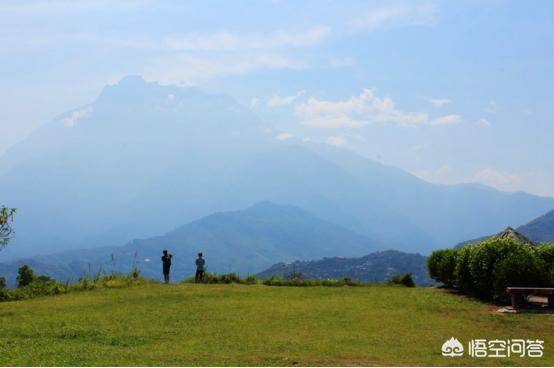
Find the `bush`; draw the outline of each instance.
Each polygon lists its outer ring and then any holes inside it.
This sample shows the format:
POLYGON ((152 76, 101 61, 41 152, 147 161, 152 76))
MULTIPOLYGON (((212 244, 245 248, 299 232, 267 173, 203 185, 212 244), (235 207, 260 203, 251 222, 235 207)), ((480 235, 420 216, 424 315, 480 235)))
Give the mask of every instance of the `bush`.
POLYGON ((453 286, 455 283, 455 275, 456 259, 460 250, 454 249, 445 249, 443 250, 438 250, 433 252, 428 259, 428 268, 430 276, 434 279, 445 284, 447 286, 453 286))
POLYGON ((71 292, 89 290, 100 288, 115 288, 128 287, 143 284, 147 282, 146 280, 137 275, 137 272, 132 272, 127 275, 116 274, 106 275, 98 275, 94 280, 87 277, 79 279, 74 285, 68 281, 64 285, 46 275, 35 276, 31 269, 27 266, 20 268, 20 276, 18 276, 19 285, 17 289, 0 289, 0 301, 9 301, 27 299, 39 296, 62 294, 71 292), (21 285, 21 280, 24 282, 29 279, 32 274, 32 281, 25 285, 21 285))
POLYGON ((227 274, 223 274, 219 276, 218 281, 220 283, 228 284, 233 283, 242 283, 242 281, 239 275, 234 273, 229 273, 227 274))
POLYGON ((510 239, 490 238, 476 245, 472 250, 470 255, 469 266, 473 281, 474 290, 476 295, 486 299, 506 300, 505 288, 509 286, 539 286, 544 285, 546 276, 544 263, 538 256, 535 248, 516 240, 510 239))
POLYGON ((5 289, 7 285, 6 280, 4 277, 0 277, 0 290, 1 290, 5 289))
POLYGON ((493 294, 493 274, 494 264, 506 256, 512 246, 512 242, 506 242, 502 239, 494 238, 483 241, 471 248, 471 252, 469 258, 469 268, 473 281, 473 285, 474 291, 477 295, 486 299, 490 299, 493 294))
POLYGON ((402 285, 408 287, 414 287, 416 286, 414 280, 413 282, 412 273, 407 273, 400 275, 396 275, 391 278, 390 282, 394 284, 402 285))
POLYGON ((549 279, 545 262, 538 256, 537 252, 534 248, 526 247, 516 247, 509 252, 505 257, 497 261, 494 265, 492 275, 493 284, 492 285, 492 293, 491 297, 496 300, 500 300, 505 301, 509 299, 509 296, 505 289, 509 286, 545 286, 549 284, 549 279))
MULTIPOLYGON (((233 283, 242 284, 251 284, 257 282, 255 276, 250 276, 247 278, 241 278, 238 274, 234 273, 223 274, 219 275, 215 273, 211 273, 205 272, 201 283, 208 284, 229 284, 233 283)), ((194 283, 196 282, 194 277, 190 277, 182 281, 185 283, 194 283)))
POLYGON ((284 279, 281 277, 275 275, 265 280, 261 283, 268 286, 295 286, 299 287, 318 286, 327 286, 331 287, 344 286, 362 286, 367 284, 359 281, 353 281, 348 278, 342 278, 338 280, 332 279, 309 280, 297 278, 293 279, 284 279))
POLYGON ((463 290, 470 293, 473 292, 474 286, 473 278, 472 277, 469 266, 470 255, 475 245, 470 245, 458 250, 454 272, 454 286, 458 289, 463 290))
POLYGON ((548 281, 548 285, 554 286, 554 244, 542 244, 536 247, 538 256, 545 264, 545 270, 547 277, 548 281))
POLYGON ((457 250, 445 250, 433 252, 428 262, 429 272, 433 278, 465 292, 487 300, 505 301, 508 296, 505 290, 507 286, 545 286, 553 283, 554 279, 554 245, 544 245, 533 247, 513 239, 490 238, 481 242, 473 244, 457 250))
POLYGON ((17 277, 18 287, 23 287, 28 285, 32 283, 36 278, 36 277, 32 269, 27 265, 24 265, 18 269, 18 275, 17 277))

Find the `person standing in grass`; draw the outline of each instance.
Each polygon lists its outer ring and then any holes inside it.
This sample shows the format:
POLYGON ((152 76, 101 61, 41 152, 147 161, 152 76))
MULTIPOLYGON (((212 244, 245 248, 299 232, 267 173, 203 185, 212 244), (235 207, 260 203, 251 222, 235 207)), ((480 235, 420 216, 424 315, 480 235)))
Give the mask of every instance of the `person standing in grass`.
POLYGON ((167 251, 168 250, 163 250, 163 255, 161 258, 163 265, 163 269, 164 281, 167 285, 168 284, 170 280, 170 270, 171 264, 172 254, 167 251))
POLYGON ((204 281, 203 280, 203 278, 205 266, 205 259, 201 258, 204 256, 203 255, 202 253, 198 253, 198 257, 196 260, 196 266, 197 268, 195 277, 195 281, 196 283, 204 281))

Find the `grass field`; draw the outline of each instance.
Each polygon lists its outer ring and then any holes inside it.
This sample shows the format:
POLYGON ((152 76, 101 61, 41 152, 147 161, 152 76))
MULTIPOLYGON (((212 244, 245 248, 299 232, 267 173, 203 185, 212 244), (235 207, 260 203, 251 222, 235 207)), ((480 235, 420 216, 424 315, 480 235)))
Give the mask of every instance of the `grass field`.
POLYGON ((523 314, 513 315, 491 313, 488 305, 450 294, 438 289, 415 289, 387 286, 353 287, 279 287, 236 285, 203 285, 187 284, 173 285, 149 284, 125 289, 103 289, 24 301, 0 303, 0 365, 174 365, 480 365, 554 365, 554 315, 523 314), (478 338, 497 339, 521 338, 544 339, 544 358, 469 358, 445 358, 440 353, 442 343, 452 336, 457 337, 467 347, 467 340, 478 338))

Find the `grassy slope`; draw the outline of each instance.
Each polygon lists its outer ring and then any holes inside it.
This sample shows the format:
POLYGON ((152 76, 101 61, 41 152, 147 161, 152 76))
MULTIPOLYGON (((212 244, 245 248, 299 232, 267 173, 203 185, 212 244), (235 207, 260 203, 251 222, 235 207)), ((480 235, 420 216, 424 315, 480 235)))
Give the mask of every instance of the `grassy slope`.
POLYGON ((554 365, 554 315, 501 315, 488 312, 487 305, 449 294, 437 289, 412 289, 384 286, 335 288, 316 287, 304 288, 233 285, 170 285, 151 284, 125 289, 106 289, 18 302, 0 303, 0 365, 294 365, 554 365), (530 360, 515 358, 509 359, 445 358, 440 355, 441 344, 453 335, 466 344, 470 338, 540 338, 545 340, 545 358, 530 360))

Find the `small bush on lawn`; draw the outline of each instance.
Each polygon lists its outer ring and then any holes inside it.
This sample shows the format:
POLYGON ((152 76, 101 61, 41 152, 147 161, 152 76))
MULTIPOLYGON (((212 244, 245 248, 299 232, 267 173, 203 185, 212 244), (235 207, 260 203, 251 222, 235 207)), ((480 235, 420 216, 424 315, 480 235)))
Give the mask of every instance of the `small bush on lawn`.
MULTIPOLYGON (((248 285, 257 284, 258 280, 255 275, 249 275, 246 277, 242 277, 235 273, 231 273, 223 274, 219 275, 215 273, 204 273, 203 279, 201 283, 206 284, 229 284, 233 283, 238 284, 244 284, 248 285)), ((194 277, 190 277, 182 281, 185 283, 194 283, 196 282, 194 277)))
POLYGON ((405 273, 405 274, 393 276, 390 282, 394 284, 402 285, 406 287, 414 287, 416 286, 414 280, 413 282, 412 273, 405 273))
POLYGON ((279 276, 273 276, 265 280, 261 283, 268 286, 299 286, 303 287, 312 286, 328 286, 332 287, 343 286, 361 286, 366 284, 359 281, 353 281, 348 278, 343 278, 338 280, 332 279, 325 279, 313 280, 294 278, 296 279, 284 279, 279 276))
POLYGON ((29 266, 25 265, 19 269, 19 274, 17 278, 18 284, 18 288, 14 289, 8 289, 0 287, 0 301, 9 301, 27 299, 39 296, 55 295, 78 291, 90 290, 98 288, 114 288, 127 287, 146 283, 147 281, 140 277, 140 273, 136 270, 126 275, 122 274, 110 274, 112 275, 99 274, 96 278, 92 279, 87 277, 79 279, 76 283, 67 282, 62 284, 48 276, 42 275, 37 276, 29 266))

